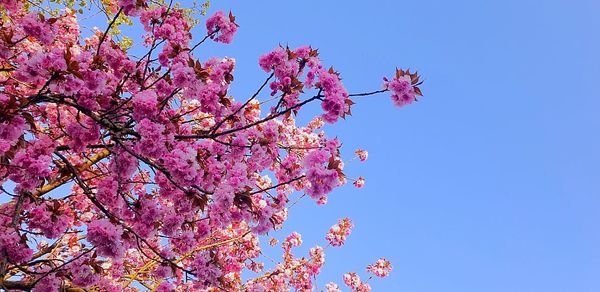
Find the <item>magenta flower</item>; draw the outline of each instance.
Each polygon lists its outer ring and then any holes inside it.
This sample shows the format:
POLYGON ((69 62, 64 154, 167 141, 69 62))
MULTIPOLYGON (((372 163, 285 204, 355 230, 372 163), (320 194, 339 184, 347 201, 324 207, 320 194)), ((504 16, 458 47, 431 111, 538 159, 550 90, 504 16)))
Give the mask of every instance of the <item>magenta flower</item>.
POLYGON ((228 44, 232 42, 234 34, 237 32, 238 26, 235 22, 235 18, 230 11, 228 17, 221 11, 217 11, 216 13, 207 19, 206 24, 207 31, 211 38, 217 42, 220 42, 228 44))

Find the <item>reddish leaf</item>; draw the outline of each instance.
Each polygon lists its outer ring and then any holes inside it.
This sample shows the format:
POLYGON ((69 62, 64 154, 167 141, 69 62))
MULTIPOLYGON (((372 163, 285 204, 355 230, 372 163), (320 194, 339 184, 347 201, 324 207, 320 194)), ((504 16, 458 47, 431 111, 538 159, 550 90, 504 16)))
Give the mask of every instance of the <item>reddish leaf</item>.
POLYGON ((414 87, 415 94, 418 96, 423 96, 422 92, 421 91, 418 87, 414 87))

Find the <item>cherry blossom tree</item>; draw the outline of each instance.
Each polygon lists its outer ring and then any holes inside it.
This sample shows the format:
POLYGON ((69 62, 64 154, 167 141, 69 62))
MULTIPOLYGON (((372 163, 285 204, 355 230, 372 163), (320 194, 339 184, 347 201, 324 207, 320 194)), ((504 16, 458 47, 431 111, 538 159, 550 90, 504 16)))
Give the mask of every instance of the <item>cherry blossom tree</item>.
MULTIPOLYGON (((326 123, 335 123, 351 114, 352 98, 388 92, 396 106, 410 104, 420 95, 418 74, 398 69, 377 91, 348 94, 338 72, 322 63, 317 50, 308 46, 296 48, 278 47, 257 59, 265 76, 247 96, 235 98, 227 92, 234 79, 235 59, 227 58, 198 59, 193 52, 206 41, 231 44, 239 27, 233 14, 219 11, 207 17, 190 13, 190 9, 169 1, 125 0, 92 1, 79 11, 76 1, 56 1, 44 7, 43 1, 0 0, 0 186, 0 288, 11 290, 57 291, 279 291, 316 289, 314 278, 325 264, 325 248, 342 246, 353 228, 350 219, 342 219, 324 235, 324 247, 314 246, 307 255, 295 255, 292 250, 303 242, 299 233, 292 233, 281 242, 282 257, 276 260, 263 257, 260 241, 266 233, 282 228, 292 204, 301 197, 325 204, 329 193, 347 182, 338 139, 328 138, 321 128, 326 123), (83 14, 107 19, 106 27, 84 36, 79 22, 83 14), (319 103, 322 110, 307 125, 297 125, 295 115, 309 103, 319 103), (144 29, 143 36, 123 36, 117 31, 120 23, 137 23, 144 29), (191 31, 196 25, 206 34, 193 39, 191 31), (142 56, 129 53, 132 44, 145 52, 142 56), (242 277, 244 271, 257 277, 242 277)), ((354 291, 370 291, 368 280, 362 281, 357 273, 347 273, 338 279, 354 291)), ((373 277, 387 277, 392 267, 383 257, 365 269, 373 277)), ((330 282, 323 289, 339 292, 339 285, 330 282)), ((367 151, 356 150, 359 161, 367 160, 367 151)), ((353 183, 360 188, 365 182, 360 176, 353 183)), ((274 237, 268 244, 279 245, 274 237)))

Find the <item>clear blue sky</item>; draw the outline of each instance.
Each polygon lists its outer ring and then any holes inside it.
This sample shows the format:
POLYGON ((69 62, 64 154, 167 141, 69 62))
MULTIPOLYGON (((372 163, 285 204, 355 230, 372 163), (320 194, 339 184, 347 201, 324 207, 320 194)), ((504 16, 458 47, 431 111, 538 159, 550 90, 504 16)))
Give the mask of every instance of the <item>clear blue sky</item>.
POLYGON ((344 248, 328 250, 326 266, 319 282, 334 280, 341 284, 341 273, 354 270, 364 271, 364 266, 382 255, 392 260, 395 268, 389 279, 372 281, 374 291, 545 291, 600 291, 600 89, 600 16, 600 7, 596 1, 535 1, 517 0, 495 1, 410 1, 212 1, 211 13, 218 9, 233 10, 241 27, 233 45, 226 46, 205 46, 199 57, 215 55, 236 57, 238 64, 233 92, 240 97, 252 92, 263 79, 256 58, 281 43, 295 46, 309 44, 319 48, 324 61, 340 71, 348 88, 354 92, 379 88, 382 76, 391 74, 395 66, 417 68, 425 78, 424 97, 416 104, 402 109, 394 108, 388 96, 370 97, 358 100, 352 117, 328 130, 343 140, 347 158, 357 146, 369 149, 370 159, 364 164, 352 163, 347 167, 349 176, 365 175, 368 184, 360 191, 350 186, 334 191, 327 206, 319 207, 309 200, 292 209, 287 229, 302 232, 307 247, 322 243, 324 233, 339 217, 348 216, 355 220, 356 228, 344 248))

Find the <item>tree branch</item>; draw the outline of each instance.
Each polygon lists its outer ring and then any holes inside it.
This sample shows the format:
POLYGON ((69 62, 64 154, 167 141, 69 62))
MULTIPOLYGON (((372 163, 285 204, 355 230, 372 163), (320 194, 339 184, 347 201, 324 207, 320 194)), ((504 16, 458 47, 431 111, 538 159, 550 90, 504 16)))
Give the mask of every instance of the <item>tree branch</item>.
MULTIPOLYGON (((47 184, 37 189, 35 193, 31 194, 35 199, 57 188, 72 179, 73 179, 75 174, 71 172, 69 174, 59 177, 47 184)), ((86 170, 100 161, 110 155, 110 151, 108 149, 104 149, 98 153, 91 158, 85 163, 77 167, 80 172, 86 170)))
POLYGON ((318 94, 304 101, 275 114, 273 114, 263 119, 243 126, 238 128, 231 129, 221 132, 213 134, 187 135, 175 135, 175 139, 196 139, 215 138, 224 135, 230 134, 239 131, 244 130, 263 123, 276 118, 287 113, 308 103, 315 100, 319 99, 324 96, 318 94))
POLYGON ((117 19, 120 15, 123 10, 123 7, 121 7, 116 14, 112 20, 109 24, 101 38, 98 44, 98 47, 96 52, 96 56, 98 56, 100 52, 101 46, 103 43, 113 24, 115 23, 117 19))

